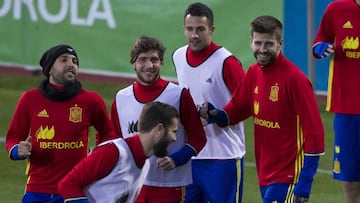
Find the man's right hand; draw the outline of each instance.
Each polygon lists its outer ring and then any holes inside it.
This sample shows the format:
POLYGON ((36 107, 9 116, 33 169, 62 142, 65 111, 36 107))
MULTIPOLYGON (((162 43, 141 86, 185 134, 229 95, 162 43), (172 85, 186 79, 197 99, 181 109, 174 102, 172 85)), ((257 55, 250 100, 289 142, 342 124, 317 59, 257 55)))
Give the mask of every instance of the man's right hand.
POLYGON ((224 111, 220 109, 216 109, 213 104, 210 103, 210 102, 207 102, 203 103, 200 109, 199 113, 201 117, 201 118, 206 119, 206 120, 208 124, 215 123, 221 127, 224 127, 228 125, 228 117, 224 111))
POLYGON ((334 52, 334 49, 333 45, 328 42, 320 42, 314 46, 313 49, 313 53, 316 58, 323 58, 328 56, 329 55, 334 52))
POLYGON ((20 158, 24 158, 29 156, 30 154, 31 156, 31 151, 32 147, 31 142, 32 138, 33 137, 29 136, 23 141, 20 141, 19 145, 18 143, 18 155, 20 158))

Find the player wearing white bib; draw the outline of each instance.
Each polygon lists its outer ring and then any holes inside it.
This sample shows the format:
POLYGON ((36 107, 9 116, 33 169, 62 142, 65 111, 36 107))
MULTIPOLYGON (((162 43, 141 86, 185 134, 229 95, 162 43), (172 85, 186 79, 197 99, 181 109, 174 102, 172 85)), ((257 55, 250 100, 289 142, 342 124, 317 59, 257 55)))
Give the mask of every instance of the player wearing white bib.
POLYGON ((149 170, 149 162, 147 158, 152 155, 160 157, 167 155, 167 148, 171 142, 176 141, 176 134, 178 127, 178 113, 176 109, 170 105, 159 102, 150 102, 143 107, 140 113, 139 124, 139 133, 124 139, 120 138, 103 143, 97 146, 89 156, 84 159, 71 170, 59 183, 59 192, 64 198, 66 203, 86 203, 90 202, 113 203, 133 203, 139 192, 149 170))
MULTIPOLYGON (((212 40, 212 35, 214 31, 213 19, 214 17, 211 9, 203 3, 195 3, 190 5, 185 12, 184 19, 184 31, 189 44, 176 50, 173 54, 173 60, 176 70, 179 85, 183 87, 189 88, 190 93, 198 107, 208 100, 221 106, 225 105, 231 98, 237 87, 242 84, 245 73, 240 62, 226 49, 215 44, 212 40)), ((245 152, 245 143, 243 123, 240 123, 223 129, 215 125, 207 125, 204 127, 207 139, 207 143, 199 155, 192 160, 193 183, 186 188, 186 193, 185 202, 201 203, 214 202, 241 202, 242 197, 243 171, 243 159, 245 152)))
POLYGON ((191 167, 189 160, 198 154, 205 144, 206 140, 204 131, 194 103, 188 90, 162 79, 159 74, 160 68, 163 64, 165 48, 159 40, 150 37, 142 36, 136 40, 134 45, 131 50, 131 63, 137 75, 137 79, 135 83, 119 91, 116 95, 114 99, 111 111, 111 116, 116 133, 124 138, 133 136, 137 131, 137 125, 140 109, 147 103, 153 101, 160 101, 171 105, 179 111, 180 119, 176 141, 169 146, 169 155, 161 158, 154 157, 150 157, 150 169, 142 189, 136 202, 158 203, 173 202, 179 202, 183 201, 185 186, 192 182, 191 167))

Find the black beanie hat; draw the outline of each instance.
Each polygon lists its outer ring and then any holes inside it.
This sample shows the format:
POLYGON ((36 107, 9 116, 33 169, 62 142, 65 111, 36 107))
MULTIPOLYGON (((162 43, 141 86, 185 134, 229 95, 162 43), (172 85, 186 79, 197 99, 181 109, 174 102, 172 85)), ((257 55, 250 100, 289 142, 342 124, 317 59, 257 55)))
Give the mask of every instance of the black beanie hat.
MULTIPOLYGON (((43 54, 40 60, 40 66, 42 67, 43 73, 46 77, 49 77, 49 73, 52 66, 55 60, 61 55, 65 53, 68 53, 73 55, 78 59, 77 53, 75 51, 71 46, 65 44, 61 44, 50 48, 43 54)), ((79 60, 77 60, 77 65, 79 65, 79 60)))

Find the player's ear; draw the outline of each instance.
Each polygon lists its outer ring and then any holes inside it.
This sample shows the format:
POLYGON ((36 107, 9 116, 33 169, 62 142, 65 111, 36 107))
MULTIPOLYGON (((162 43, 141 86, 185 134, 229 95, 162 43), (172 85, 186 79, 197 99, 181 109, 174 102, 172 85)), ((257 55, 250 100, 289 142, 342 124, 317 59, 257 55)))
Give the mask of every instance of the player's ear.
POLYGON ((214 26, 210 26, 210 29, 209 27, 211 34, 213 34, 215 30, 215 26, 213 25, 214 26))
POLYGON ((283 39, 282 39, 278 42, 279 48, 282 48, 283 43, 283 39))
POLYGON ((158 135, 160 135, 160 137, 163 137, 164 132, 165 130, 164 131, 164 127, 163 123, 158 123, 155 127, 155 129, 158 135))

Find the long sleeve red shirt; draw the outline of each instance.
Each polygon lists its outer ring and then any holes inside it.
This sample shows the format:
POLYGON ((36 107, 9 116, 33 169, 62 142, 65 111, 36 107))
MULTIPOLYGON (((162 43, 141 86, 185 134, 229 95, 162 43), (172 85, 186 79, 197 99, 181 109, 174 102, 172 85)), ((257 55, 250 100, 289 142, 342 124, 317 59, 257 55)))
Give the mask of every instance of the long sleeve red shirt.
POLYGON ((230 124, 233 124, 252 116, 254 120, 255 153, 256 163, 260 185, 265 186, 277 182, 288 183, 292 184, 296 182, 301 170, 304 154, 311 155, 319 155, 324 153, 324 131, 320 114, 311 84, 304 74, 292 63, 288 60, 280 53, 273 63, 265 67, 261 67, 256 63, 251 66, 246 74, 243 86, 235 94, 230 102, 223 108, 228 115, 230 124))
POLYGON ((97 93, 82 89, 76 96, 66 101, 60 102, 52 101, 46 98, 40 93, 39 89, 34 89, 24 92, 20 97, 6 136, 6 148, 10 155, 12 149, 21 141, 25 140, 29 134, 32 138, 32 147, 31 154, 28 159, 27 171, 28 179, 26 189, 29 192, 40 192, 44 193, 57 194, 57 187, 58 183, 79 161, 87 156, 89 149, 89 130, 92 125, 97 130, 96 141, 98 143, 117 137, 113 133, 107 110, 103 100, 97 93))
MULTIPOLYGON (((118 148, 111 142, 101 146, 96 147, 90 155, 84 159, 70 171, 60 183, 59 186, 59 191, 64 199, 73 198, 86 198, 84 192, 84 188, 88 186, 94 182, 106 176, 111 173, 115 165, 121 157, 118 148)), ((144 153, 143 148, 138 135, 126 138, 125 140, 129 147, 131 151, 135 161, 138 168, 142 168, 147 158, 144 153)))
POLYGON ((353 0, 338 0, 330 3, 324 13, 313 45, 315 45, 321 42, 328 42, 333 44, 334 48, 334 54, 331 55, 331 60, 329 66, 327 105, 326 110, 337 113, 346 114, 360 114, 360 94, 357 92, 360 88, 360 83, 359 79, 360 71, 360 48, 359 44, 360 32, 360 6, 353 0))

